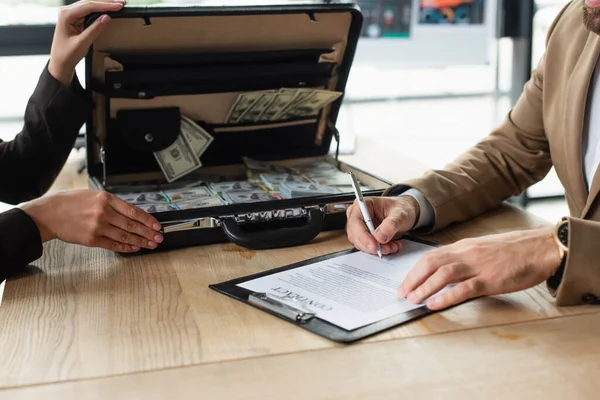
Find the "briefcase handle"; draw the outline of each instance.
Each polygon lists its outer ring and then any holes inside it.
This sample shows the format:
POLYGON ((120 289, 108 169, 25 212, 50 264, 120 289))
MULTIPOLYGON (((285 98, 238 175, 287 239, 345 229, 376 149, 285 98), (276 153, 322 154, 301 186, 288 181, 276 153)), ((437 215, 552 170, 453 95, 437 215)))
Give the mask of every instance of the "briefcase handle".
POLYGON ((256 250, 263 250, 297 246, 308 242, 315 238, 322 230, 323 226, 323 216, 320 209, 312 209, 307 212, 306 224, 298 227, 281 228, 254 232, 245 231, 233 218, 224 218, 221 222, 222 229, 229 240, 233 243, 246 248, 256 250))

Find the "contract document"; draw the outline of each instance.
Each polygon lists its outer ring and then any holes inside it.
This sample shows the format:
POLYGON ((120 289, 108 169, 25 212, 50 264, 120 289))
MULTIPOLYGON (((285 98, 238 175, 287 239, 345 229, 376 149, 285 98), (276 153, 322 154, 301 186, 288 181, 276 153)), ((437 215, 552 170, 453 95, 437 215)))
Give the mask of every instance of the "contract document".
POLYGON ((397 289, 411 269, 424 255, 436 247, 409 240, 402 240, 403 246, 399 253, 381 258, 362 252, 355 252, 237 284, 238 286, 256 293, 264 293, 274 299, 308 313, 314 313, 317 318, 331 323, 347 330, 353 330, 426 305, 422 304, 413 304, 397 296, 397 289))

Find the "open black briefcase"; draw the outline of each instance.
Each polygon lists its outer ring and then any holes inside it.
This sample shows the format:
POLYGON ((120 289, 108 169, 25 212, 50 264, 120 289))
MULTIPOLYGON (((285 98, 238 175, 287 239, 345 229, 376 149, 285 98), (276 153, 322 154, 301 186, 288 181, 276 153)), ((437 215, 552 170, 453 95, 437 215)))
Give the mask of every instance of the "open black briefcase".
POLYGON ((112 16, 111 25, 95 42, 86 59, 86 87, 95 102, 95 110, 86 127, 87 163, 91 187, 113 193, 131 202, 147 201, 141 206, 163 224, 165 239, 158 249, 168 249, 230 241, 244 247, 256 249, 288 247, 308 242, 323 230, 344 229, 347 207, 356 199, 348 182, 336 182, 335 193, 309 192, 319 185, 333 187, 328 180, 318 180, 332 171, 354 171, 363 185, 368 186, 365 195, 380 195, 390 183, 337 161, 338 154, 328 155, 333 140, 339 140, 336 122, 361 29, 362 17, 358 8, 350 4, 235 7, 198 7, 148 8, 128 7, 112 16), (210 145, 196 158, 185 157, 182 127, 184 117, 211 136, 210 145), (174 165, 200 162, 201 166, 181 179, 170 181, 165 177, 174 172, 164 162, 165 157, 174 165), (208 189, 218 200, 198 201, 186 197, 208 189), (281 179, 285 175, 286 184, 265 186, 265 179, 281 179), (330 93, 339 93, 334 101, 319 107, 330 93), (269 194, 243 193, 257 187, 269 194), (288 181, 298 179, 299 174, 310 184, 288 181), (259 166, 250 171, 248 160, 259 166))

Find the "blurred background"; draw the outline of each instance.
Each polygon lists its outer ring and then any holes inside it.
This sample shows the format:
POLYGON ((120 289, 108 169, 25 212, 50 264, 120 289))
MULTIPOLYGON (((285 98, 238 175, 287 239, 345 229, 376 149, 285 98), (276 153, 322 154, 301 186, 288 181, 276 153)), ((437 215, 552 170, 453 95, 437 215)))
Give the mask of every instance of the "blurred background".
MULTIPOLYGON (((364 25, 338 124, 341 135, 342 153, 353 153, 364 138, 381 143, 398 154, 399 158, 408 156, 434 168, 441 168, 486 135, 502 121, 518 97, 531 69, 543 54, 546 33, 553 20, 567 0, 544 1, 510 0, 356 0, 364 15, 364 25)), ((0 140, 11 140, 20 129, 26 104, 47 61, 58 8, 72 0, 0 0, 0 140)), ((568 213, 563 197, 564 191, 552 171, 544 180, 513 201, 526 209, 551 221, 555 221, 568 213)), ((311 1, 261 0, 128 0, 128 4, 156 7, 178 5, 214 5, 309 3, 330 3, 338 1, 316 0, 311 1)), ((78 72, 83 77, 83 66, 79 65, 78 72)))

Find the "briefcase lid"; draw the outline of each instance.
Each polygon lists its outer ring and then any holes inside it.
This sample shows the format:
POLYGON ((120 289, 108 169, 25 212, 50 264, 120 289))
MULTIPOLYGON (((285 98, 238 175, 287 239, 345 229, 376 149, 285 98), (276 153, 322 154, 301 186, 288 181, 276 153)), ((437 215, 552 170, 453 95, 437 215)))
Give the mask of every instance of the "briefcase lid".
MULTIPOLYGON (((362 26, 362 16, 356 4, 333 4, 296 4, 276 6, 237 6, 127 7, 111 16, 110 25, 94 43, 86 58, 86 89, 92 97, 96 108, 86 126, 88 171, 91 176, 124 175, 161 171, 153 155, 167 147, 177 139, 173 110, 195 121, 215 138, 201 158, 203 167, 238 164, 243 156, 265 160, 274 160, 327 155, 333 138, 339 139, 335 126, 362 26), (321 90, 339 93, 339 97, 316 113, 289 113, 284 119, 236 121, 231 116, 242 94, 282 93, 282 89, 295 92, 321 90)), ((92 24, 99 15, 88 18, 87 25, 92 24)))

